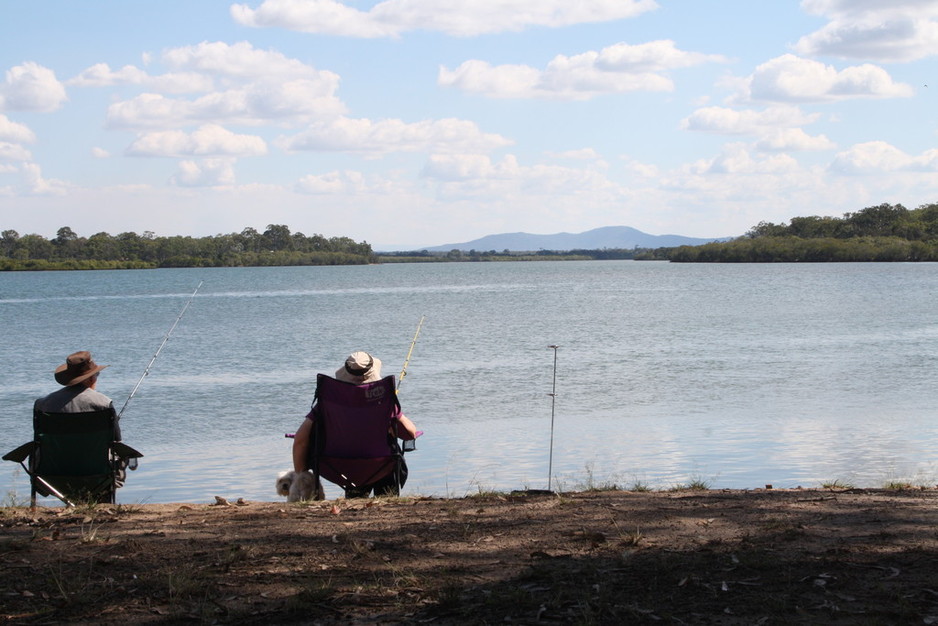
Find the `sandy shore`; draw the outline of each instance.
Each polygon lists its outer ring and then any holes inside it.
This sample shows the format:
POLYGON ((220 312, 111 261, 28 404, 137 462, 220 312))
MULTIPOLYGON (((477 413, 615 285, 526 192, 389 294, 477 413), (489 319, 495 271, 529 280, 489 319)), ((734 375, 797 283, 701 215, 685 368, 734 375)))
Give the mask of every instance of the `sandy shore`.
POLYGON ((429 623, 442 624, 523 623, 868 624, 938 624, 938 490, 719 490, 652 492, 607 491, 563 494, 495 494, 457 499, 410 498, 308 503, 262 502, 0 509, 0 554, 3 560, 1 621, 15 623, 89 622, 102 623, 429 623))

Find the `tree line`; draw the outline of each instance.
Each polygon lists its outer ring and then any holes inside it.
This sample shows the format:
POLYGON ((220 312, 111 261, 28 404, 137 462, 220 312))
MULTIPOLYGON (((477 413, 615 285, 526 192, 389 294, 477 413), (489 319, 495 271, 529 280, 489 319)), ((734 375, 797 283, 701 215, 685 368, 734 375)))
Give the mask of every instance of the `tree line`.
POLYGON ((208 267, 367 264, 377 260, 370 244, 342 237, 307 236, 300 232, 292 233, 287 226, 270 224, 262 233, 251 227, 236 233, 202 237, 180 236, 159 237, 149 230, 143 233, 125 232, 116 235, 100 232, 87 237, 80 236, 68 226, 59 228, 54 239, 48 239, 36 234, 19 235, 15 230, 3 230, 0 234, 0 270, 91 269, 133 269, 179 267, 208 267))
POLYGON ((386 263, 469 262, 541 261, 546 260, 610 260, 635 258, 644 249, 607 248, 609 249, 576 249, 563 251, 549 250, 527 251, 513 251, 506 249, 500 251, 492 250, 484 251, 473 249, 466 251, 455 249, 446 252, 422 250, 414 251, 377 252, 379 262, 386 263))
POLYGON ((899 204, 881 204, 845 214, 841 218, 813 216, 792 218, 787 225, 762 221, 741 237, 726 242, 715 242, 702 245, 659 249, 638 257, 646 259, 665 259, 675 262, 876 262, 938 261, 938 202, 910 210, 899 204))

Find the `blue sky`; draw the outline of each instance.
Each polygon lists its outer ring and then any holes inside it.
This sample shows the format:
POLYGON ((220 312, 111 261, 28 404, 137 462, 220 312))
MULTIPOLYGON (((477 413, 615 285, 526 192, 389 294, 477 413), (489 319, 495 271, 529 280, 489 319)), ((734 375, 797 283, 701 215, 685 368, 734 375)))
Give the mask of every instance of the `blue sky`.
POLYGON ((352 237, 382 247, 419 247, 466 241, 489 234, 579 232, 603 226, 626 225, 654 234, 718 237, 738 235, 762 221, 783 222, 800 215, 839 215, 883 202, 915 207, 938 200, 938 0, 471 0, 288 0, 135 2, 7 0, 0 28, 0 228, 52 237, 63 225, 86 237, 98 232, 204 236, 284 223, 294 232, 352 237))

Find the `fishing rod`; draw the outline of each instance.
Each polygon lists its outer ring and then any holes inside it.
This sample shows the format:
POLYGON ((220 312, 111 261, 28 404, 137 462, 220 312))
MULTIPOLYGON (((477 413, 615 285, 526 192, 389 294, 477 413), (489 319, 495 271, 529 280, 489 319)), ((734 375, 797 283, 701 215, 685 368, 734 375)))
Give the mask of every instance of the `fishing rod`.
POLYGON ((195 296, 201 287, 204 281, 201 281, 184 306, 146 367, 142 375, 134 387, 117 416, 119 419, 135 394, 146 376, 148 375, 150 369, 179 322, 182 318, 195 296))
POLYGON ((399 391, 401 385, 406 374, 406 370, 409 363, 410 358, 426 316, 422 315, 420 319, 415 333, 406 357, 398 381, 397 390, 399 391))

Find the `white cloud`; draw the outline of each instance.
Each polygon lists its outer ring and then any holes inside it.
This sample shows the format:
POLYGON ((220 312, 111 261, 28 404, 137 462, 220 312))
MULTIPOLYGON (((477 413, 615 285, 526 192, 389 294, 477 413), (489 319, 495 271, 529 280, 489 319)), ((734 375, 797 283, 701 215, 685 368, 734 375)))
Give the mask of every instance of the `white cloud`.
POLYGON ((193 72, 251 80, 260 78, 283 77, 290 79, 305 78, 333 83, 337 81, 337 76, 331 72, 318 70, 307 64, 276 51, 255 49, 249 42, 240 42, 230 45, 223 42, 203 42, 197 45, 174 48, 163 52, 162 59, 172 67, 193 72))
POLYGON ((657 166, 639 161, 629 156, 622 156, 621 158, 626 172, 640 179, 645 179, 649 181, 657 180, 660 175, 660 170, 657 166))
POLYGON ((867 64, 849 67, 839 71, 832 66, 789 54, 785 54, 758 66, 748 81, 744 99, 758 101, 781 102, 829 102, 854 98, 886 98, 909 97, 914 93, 910 85, 894 82, 887 72, 879 67, 867 64))
POLYGON ((207 122, 253 124, 276 122, 291 124, 307 121, 315 117, 338 115, 345 112, 345 107, 333 94, 336 85, 316 80, 298 79, 290 81, 259 82, 241 88, 208 94, 194 100, 173 99, 152 93, 141 94, 132 99, 112 104, 107 111, 107 125, 111 128, 145 128, 188 125, 207 122))
POLYGON ((86 86, 104 86, 135 82, 148 90, 131 99, 113 103, 108 109, 107 122, 109 128, 164 128, 206 123, 262 124, 268 122, 290 125, 308 122, 314 118, 340 115, 346 112, 345 105, 335 96, 341 78, 333 72, 323 71, 274 51, 260 50, 245 42, 234 44, 204 42, 198 45, 169 49, 162 54, 163 60, 177 71, 157 76, 148 76, 145 72, 128 67, 120 72, 112 72, 106 64, 99 64, 84 71, 74 82, 86 86), (166 94, 205 93, 197 98, 166 97, 166 94), (225 88, 214 92, 216 82, 225 88))
POLYGON ((89 87, 99 87, 130 84, 141 84, 147 81, 148 77, 146 72, 128 64, 119 70, 112 70, 107 63, 99 63, 85 69, 75 77, 65 82, 70 86, 89 87))
POLYGON ((11 142, 0 141, 0 162, 9 162, 30 161, 32 160, 32 156, 29 150, 17 143, 9 143, 11 142))
POLYGON ((783 175, 790 173, 797 172, 800 168, 796 160, 786 154, 764 155, 753 155, 745 145, 734 143, 725 145, 720 154, 712 159, 699 161, 689 167, 689 171, 699 174, 759 175, 783 175))
POLYGON ((202 93, 212 91, 215 87, 215 83, 212 77, 194 72, 173 72, 150 77, 146 82, 147 87, 155 92, 176 94, 193 93, 202 93))
POLYGON ((507 65, 493 66, 482 60, 468 60, 454 70, 441 66, 438 75, 438 84, 494 98, 535 98, 584 100, 603 94, 642 91, 671 91, 674 83, 661 72, 711 62, 724 62, 725 57, 677 50, 673 41, 661 40, 637 45, 619 43, 599 51, 590 51, 572 56, 558 55, 542 70, 523 65, 507 65))
POLYGON ((28 195, 45 196, 62 196, 66 194, 67 188, 65 184, 60 181, 52 179, 44 179, 41 174, 41 169, 39 165, 34 163, 27 163, 22 166, 21 171, 26 192, 28 195))
POLYGON ((773 106, 762 111, 738 110, 722 107, 707 107, 696 110, 688 117, 681 121, 680 126, 684 130, 711 132, 731 135, 762 134, 768 130, 805 125, 814 122, 820 117, 816 114, 807 115, 798 108, 791 106, 773 106))
POLYGON ((336 0, 266 0, 255 10, 244 4, 235 4, 230 7, 231 16, 239 24, 256 27, 276 27, 311 33, 369 38, 396 37, 406 32, 417 30, 437 31, 456 36, 466 36, 522 30, 532 26, 560 27, 584 23, 606 22, 634 17, 659 7, 653 0, 501 0, 388 0, 375 4, 369 11, 362 11, 336 0))
POLYGON ((27 62, 6 71, 6 81, 0 84, 0 110, 15 111, 51 112, 59 109, 67 99, 65 87, 56 79, 54 71, 33 62, 27 62))
POLYGON ((109 158, 111 156, 109 152, 102 148, 98 147, 94 147, 90 150, 93 157, 101 159, 109 158))
POLYGON ((226 186, 234 184, 235 180, 233 168, 234 159, 222 158, 207 159, 196 162, 191 160, 182 161, 178 164, 176 174, 171 178, 171 183, 183 187, 201 187, 226 186))
POLYGON ((346 195, 360 193, 365 190, 364 176, 358 171, 334 171, 320 175, 306 175, 295 184, 295 190, 300 193, 311 194, 346 195))
POLYGON ((0 114, 0 141, 7 141, 15 143, 30 143, 35 142, 36 137, 32 130, 25 125, 12 121, 4 115, 0 114))
POLYGON ((893 0, 886 2, 879 0, 802 0, 802 7, 807 13, 829 17, 831 21, 819 30, 801 38, 794 47, 799 54, 811 56, 835 56, 843 58, 867 59, 882 62, 897 62, 917 60, 938 54, 938 4, 933 0, 893 0))
POLYGON ((836 144, 823 135, 813 136, 809 135, 799 128, 774 129, 766 134, 755 144, 758 150, 770 152, 785 151, 816 151, 831 150, 836 148, 836 144))
POLYGON ((686 130, 707 132, 730 135, 751 135, 759 138, 755 145, 758 150, 767 152, 831 150, 836 146, 824 135, 812 136, 797 127, 815 122, 821 117, 817 114, 805 114, 799 108, 790 106, 773 106, 761 111, 747 110, 737 110, 721 107, 707 107, 697 110, 688 117, 681 121, 680 127, 686 130))
POLYGON ((516 157, 509 155, 503 158, 501 162, 495 163, 487 156, 483 155, 432 155, 423 169, 422 176, 439 181, 466 181, 474 179, 498 179, 507 180, 519 176, 520 169, 516 157))
POLYGON ((437 83, 442 86, 455 87, 466 92, 501 98, 521 98, 532 97, 540 80, 542 72, 530 66, 520 65, 502 65, 495 67, 485 61, 477 60, 470 60, 464 62, 454 70, 441 66, 439 70, 437 83))
POLYGON ((376 120, 343 118, 317 123, 298 135, 280 140, 277 145, 288 151, 342 151, 362 153, 368 156, 377 156, 394 152, 486 152, 512 144, 509 140, 497 134, 483 133, 474 122, 454 119, 430 120, 413 123, 407 123, 398 119, 376 120))
POLYGON ((920 172, 938 172, 938 149, 927 150, 919 156, 911 156, 884 141, 873 141, 854 145, 850 149, 837 154, 831 164, 830 169, 836 172, 846 174, 878 174, 901 171, 920 172))
POLYGON ((176 130, 145 133, 137 138, 128 148, 126 152, 129 156, 155 156, 168 157, 191 156, 235 156, 239 157, 263 155, 267 153, 266 143, 259 137, 251 135, 238 135, 218 125, 206 124, 191 133, 176 130))
POLYGON ((422 171, 422 177, 440 184, 438 192, 445 197, 474 197, 478 199, 503 200, 511 194, 522 194, 527 197, 560 196, 580 197, 601 194, 619 194, 618 186, 610 181, 603 173, 592 168, 574 168, 550 165, 521 166, 514 155, 507 155, 497 162, 491 160, 487 155, 432 155, 422 171))
POLYGON ((145 71, 130 65, 125 66, 119 70, 112 70, 107 63, 99 63, 83 70, 80 74, 65 82, 70 86, 90 88, 95 87, 107 87, 125 85, 142 85, 158 92, 179 93, 209 92, 213 87, 213 82, 211 77, 192 72, 171 73, 155 76, 151 76, 145 71))
POLYGON ((725 56, 678 50, 672 40, 658 40, 642 44, 632 45, 621 42, 603 49, 596 58, 596 67, 607 71, 633 73, 640 72, 659 72, 674 69, 691 67, 708 63, 724 63, 729 60, 725 56))

